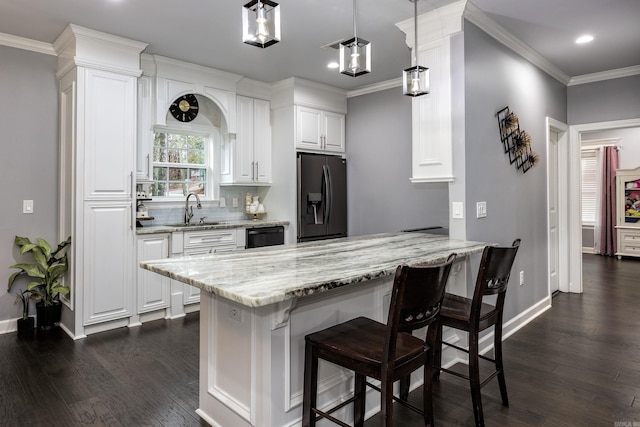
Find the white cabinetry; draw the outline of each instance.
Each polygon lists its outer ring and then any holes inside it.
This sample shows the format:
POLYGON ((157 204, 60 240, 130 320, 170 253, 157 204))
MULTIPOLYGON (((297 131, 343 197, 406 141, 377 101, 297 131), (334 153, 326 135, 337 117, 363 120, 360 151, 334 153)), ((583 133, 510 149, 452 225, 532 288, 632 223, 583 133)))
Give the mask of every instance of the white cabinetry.
POLYGON ((232 141, 224 145, 222 156, 224 165, 221 169, 221 180, 223 184, 244 184, 259 185, 271 183, 271 136, 270 113, 270 103, 264 100, 238 96, 236 101, 237 111, 237 131, 235 143, 232 141))
MULTIPOLYGON (((137 310, 138 314, 145 313, 170 307, 170 278, 152 272, 141 268, 137 266, 137 310)), ((169 233, 149 235, 139 236, 137 246, 137 262, 159 259, 164 259, 169 257, 169 233)))
POLYGON ((141 76, 138 80, 137 85, 138 107, 137 116, 138 120, 137 129, 137 145, 136 168, 136 178, 140 181, 152 180, 152 161, 153 139, 152 116, 153 112, 152 107, 152 78, 148 76, 141 76))
POLYGON ((296 106, 296 148, 303 151, 321 151, 341 154, 345 152, 345 115, 341 114, 307 107, 296 106))
POLYGON ((640 257, 640 168, 633 170, 616 170, 616 179, 617 221, 616 227, 617 231, 617 251, 616 255, 620 258, 626 256, 640 257))
POLYGON ((139 56, 146 44, 120 38, 75 26, 70 24, 53 44, 59 58, 60 122, 60 236, 72 236, 68 279, 71 290, 62 319, 63 326, 76 338, 94 332, 128 325, 130 317, 134 316, 135 285, 134 276, 134 194, 136 158, 136 130, 137 78, 139 74, 139 56))
MULTIPOLYGON (((232 251, 244 248, 244 238, 245 228, 231 228, 233 229, 188 231, 183 233, 174 233, 174 237, 178 237, 175 242, 183 241, 182 253, 178 254, 174 252, 174 256, 184 255, 185 256, 191 256, 204 255, 214 253, 232 251)), ((190 286, 177 281, 172 281, 171 284, 172 289, 171 294, 176 295, 182 292, 182 305, 187 306, 200 302, 200 289, 195 287, 190 286)), ((176 317, 181 314, 178 312, 177 302, 174 298, 174 303, 172 307, 172 316, 176 317)), ((185 308, 184 311, 191 311, 185 308)))

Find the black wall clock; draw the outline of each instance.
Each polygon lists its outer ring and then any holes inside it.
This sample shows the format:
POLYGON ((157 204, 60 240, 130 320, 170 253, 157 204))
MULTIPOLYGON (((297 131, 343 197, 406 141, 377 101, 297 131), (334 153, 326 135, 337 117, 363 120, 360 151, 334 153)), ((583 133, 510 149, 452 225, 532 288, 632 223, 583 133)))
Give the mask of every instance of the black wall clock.
POLYGON ((173 101, 169 108, 170 112, 175 119, 182 122, 189 122, 195 119, 198 114, 199 109, 198 102, 194 94, 187 94, 180 97, 173 101))

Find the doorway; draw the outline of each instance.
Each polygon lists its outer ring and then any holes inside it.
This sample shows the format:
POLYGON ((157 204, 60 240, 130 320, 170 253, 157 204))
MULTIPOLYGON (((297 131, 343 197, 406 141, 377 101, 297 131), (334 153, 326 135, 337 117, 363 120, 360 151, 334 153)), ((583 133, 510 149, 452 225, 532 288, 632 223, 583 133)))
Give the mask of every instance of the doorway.
POLYGON ((583 293, 582 276, 582 241, 580 197, 581 179, 581 164, 580 149, 582 134, 589 132, 620 129, 640 126, 640 118, 585 124, 569 126, 569 135, 568 162, 564 163, 569 167, 561 174, 567 177, 568 198, 559 198, 561 206, 565 206, 568 212, 568 231, 569 245, 568 249, 569 257, 568 271, 569 275, 569 292, 583 293))
POLYGON ((568 220, 566 211, 560 201, 567 198, 564 190, 566 186, 564 177, 558 172, 563 169, 560 166, 565 158, 568 147, 568 125, 547 116, 546 122, 547 156, 547 201, 548 263, 548 292, 550 296, 557 291, 568 292, 568 286, 561 286, 569 283, 568 278, 568 272, 561 266, 566 266, 567 262, 562 260, 563 254, 567 254, 567 240, 560 232, 568 220))

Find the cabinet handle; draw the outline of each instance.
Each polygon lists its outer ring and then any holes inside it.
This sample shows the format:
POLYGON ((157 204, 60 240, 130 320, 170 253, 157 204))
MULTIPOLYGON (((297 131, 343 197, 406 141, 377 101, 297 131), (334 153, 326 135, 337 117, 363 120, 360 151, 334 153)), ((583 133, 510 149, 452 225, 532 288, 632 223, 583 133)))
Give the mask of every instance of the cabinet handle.
POLYGON ((256 166, 255 181, 258 181, 259 179, 259 163, 260 162, 256 161, 256 166))
POLYGON ((150 154, 147 154, 146 157, 147 160, 146 165, 147 171, 146 169, 146 174, 147 178, 151 178, 151 163, 150 154))
POLYGON ((130 216, 129 214, 130 222, 130 230, 133 230, 133 224, 134 220, 135 210, 133 210, 132 205, 129 206, 130 212, 130 216))
POLYGON ((133 171, 131 171, 130 174, 130 183, 129 190, 130 188, 129 198, 132 199, 133 199, 133 195, 135 192, 134 188, 135 182, 133 174, 133 171))
POLYGON ((216 241, 222 239, 222 236, 216 236, 214 237, 207 237, 201 238, 201 241, 205 242, 206 241, 216 241))
POLYGON ((251 162, 252 174, 252 181, 256 180, 255 179, 255 162, 253 161, 251 162))

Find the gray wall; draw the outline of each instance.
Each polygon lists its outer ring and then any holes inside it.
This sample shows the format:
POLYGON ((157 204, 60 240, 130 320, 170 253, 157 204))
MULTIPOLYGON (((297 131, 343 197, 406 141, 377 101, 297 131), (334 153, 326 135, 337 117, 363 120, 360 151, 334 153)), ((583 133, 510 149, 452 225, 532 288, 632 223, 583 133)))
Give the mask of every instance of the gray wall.
POLYGON ((57 244, 58 193, 58 104, 56 71, 57 59, 52 56, 0 46, 0 127, 3 151, 0 161, 0 168, 2 179, 2 196, 3 202, 0 207, 0 254, 2 277, 0 289, 0 321, 17 317, 21 314, 20 305, 14 305, 15 293, 7 294, 6 287, 8 276, 14 271, 7 267, 26 258, 21 257, 14 243, 15 234, 32 238, 43 237, 52 244, 57 244), (22 203, 24 199, 34 200, 34 214, 22 214, 22 203))
POLYGON ((446 183, 413 184, 409 181, 411 174, 411 98, 402 95, 401 87, 349 98, 346 122, 346 140, 348 199, 348 234, 353 236, 430 226, 448 226, 448 187, 446 183))
POLYGON ((465 22, 464 35, 465 85, 465 147, 466 239, 509 245, 516 237, 523 240, 512 271, 512 277, 505 308, 505 319, 509 319, 543 299, 548 293, 547 273, 548 267, 546 193, 546 163, 545 116, 566 122, 566 87, 490 37, 472 24, 465 22), (532 149, 540 155, 540 164, 524 174, 510 163, 500 141, 496 113, 506 105, 519 116, 520 128, 526 130, 532 138, 532 149), (477 201, 487 201, 487 218, 476 219, 475 210, 477 201), (519 271, 524 271, 525 285, 519 287, 519 271))
POLYGON ((568 124, 574 125, 636 118, 640 117, 640 75, 602 81, 568 87, 568 124))

